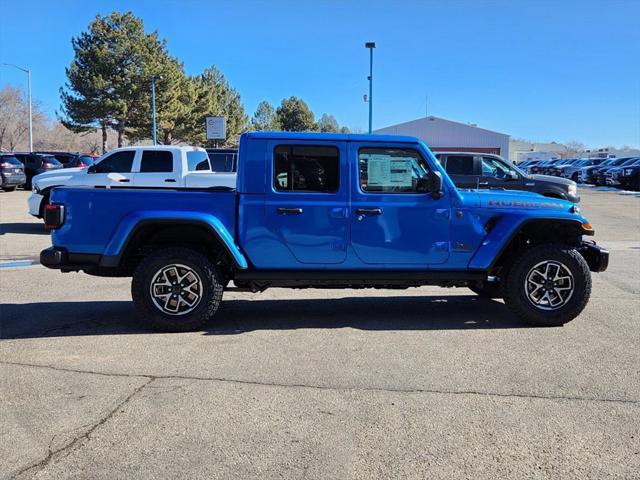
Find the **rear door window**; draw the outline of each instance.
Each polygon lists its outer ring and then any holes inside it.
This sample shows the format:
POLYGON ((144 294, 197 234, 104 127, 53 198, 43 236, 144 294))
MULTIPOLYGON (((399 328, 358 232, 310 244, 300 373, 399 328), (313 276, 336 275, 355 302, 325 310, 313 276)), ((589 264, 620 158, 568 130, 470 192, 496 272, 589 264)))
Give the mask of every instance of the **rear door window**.
POLYGON ((126 151, 119 151, 107 156, 101 161, 95 165, 95 173, 131 173, 135 153, 135 151, 131 150, 126 151))
POLYGON ((448 174, 453 175, 474 175, 474 156, 448 155, 446 162, 446 170, 448 174))
POLYGON ((142 156, 140 167, 140 173, 157 173, 161 172, 164 173, 173 171, 173 155, 171 151, 153 150, 144 150, 142 156))
POLYGON ((284 192, 292 192, 299 191, 329 193, 337 192, 339 188, 339 179, 340 157, 339 151, 336 147, 320 146, 306 146, 284 145, 275 148, 274 157, 274 190, 284 192))

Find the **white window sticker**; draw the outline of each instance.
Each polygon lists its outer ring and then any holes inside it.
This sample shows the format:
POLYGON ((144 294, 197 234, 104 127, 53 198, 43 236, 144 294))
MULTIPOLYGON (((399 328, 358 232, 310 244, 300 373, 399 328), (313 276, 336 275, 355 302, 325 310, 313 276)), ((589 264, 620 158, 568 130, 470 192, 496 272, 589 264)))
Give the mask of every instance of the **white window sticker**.
POLYGON ((412 163, 411 159, 390 157, 386 155, 371 155, 368 160, 367 165, 367 183, 369 186, 392 187, 412 187, 412 163))

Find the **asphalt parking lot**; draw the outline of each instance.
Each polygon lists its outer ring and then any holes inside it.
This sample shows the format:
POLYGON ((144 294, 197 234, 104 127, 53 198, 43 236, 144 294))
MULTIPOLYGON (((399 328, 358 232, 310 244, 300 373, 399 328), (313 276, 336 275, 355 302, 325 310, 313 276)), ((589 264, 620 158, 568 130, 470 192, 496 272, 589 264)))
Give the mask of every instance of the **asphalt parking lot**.
POLYGON ((613 191, 582 190, 582 210, 596 228, 596 240, 612 251, 609 271, 595 275, 591 302, 581 316, 562 328, 530 328, 511 315, 501 302, 479 299, 466 289, 352 290, 269 290, 262 294, 228 293, 216 320, 203 331, 180 334, 156 334, 138 323, 130 297, 130 279, 95 278, 84 274, 64 274, 31 264, 50 241, 40 222, 26 215, 27 192, 0 193, 0 315, 0 476, 8 478, 474 478, 621 478, 640 478, 640 197, 613 191))

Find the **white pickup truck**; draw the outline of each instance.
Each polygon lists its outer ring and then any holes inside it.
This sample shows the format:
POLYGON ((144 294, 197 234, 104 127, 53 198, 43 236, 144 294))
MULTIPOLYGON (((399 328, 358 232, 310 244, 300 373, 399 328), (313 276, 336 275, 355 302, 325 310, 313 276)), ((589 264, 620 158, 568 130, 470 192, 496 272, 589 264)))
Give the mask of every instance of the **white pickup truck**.
POLYGON ((28 198, 29 213, 41 219, 44 207, 48 203, 51 190, 56 187, 65 186, 96 188, 210 188, 217 187, 236 188, 236 173, 219 173, 212 171, 209 158, 205 149, 189 146, 139 146, 118 148, 106 153, 88 168, 67 168, 41 174, 34 177, 32 181, 32 195, 28 198))

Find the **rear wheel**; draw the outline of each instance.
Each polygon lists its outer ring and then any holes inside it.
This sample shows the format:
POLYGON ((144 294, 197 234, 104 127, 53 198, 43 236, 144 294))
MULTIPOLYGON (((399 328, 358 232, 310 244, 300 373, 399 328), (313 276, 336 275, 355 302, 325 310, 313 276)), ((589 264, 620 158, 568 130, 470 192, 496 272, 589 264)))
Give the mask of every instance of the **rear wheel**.
POLYGON ((508 272, 505 280, 504 297, 506 305, 520 318, 531 324, 541 326, 560 326, 572 320, 579 315, 586 305, 591 294, 591 278, 589 266, 579 252, 568 246, 553 244, 545 244, 527 250, 515 260, 508 272))
POLYGON ((17 188, 14 186, 10 186, 12 187, 3 187, 3 190, 9 192, 11 192, 15 190, 17 188))
POLYGON ((219 274, 211 261, 204 255, 193 249, 181 247, 175 247, 158 250, 146 256, 135 270, 132 282, 132 295, 135 306, 145 320, 156 329, 172 332, 190 331, 200 327, 214 316, 221 302, 223 289, 219 274))

